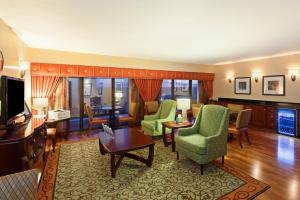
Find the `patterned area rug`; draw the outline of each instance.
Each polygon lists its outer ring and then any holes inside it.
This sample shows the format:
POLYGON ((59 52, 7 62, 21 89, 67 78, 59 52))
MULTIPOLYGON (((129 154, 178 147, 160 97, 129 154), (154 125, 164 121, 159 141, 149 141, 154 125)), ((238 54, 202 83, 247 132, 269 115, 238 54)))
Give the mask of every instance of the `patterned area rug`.
MULTIPOLYGON (((204 175, 200 175, 200 166, 191 160, 181 156, 179 161, 176 160, 176 154, 172 152, 170 148, 164 147, 162 142, 158 141, 155 146, 154 161, 152 167, 148 167, 144 164, 125 157, 117 171, 116 178, 111 178, 110 173, 110 154, 100 155, 99 149, 98 140, 88 140, 73 143, 64 144, 54 153, 50 153, 39 190, 39 199, 128 199, 203 199, 207 200, 214 199, 252 199, 269 188, 267 184, 261 182, 247 175, 241 173, 227 166, 223 166, 217 163, 205 165, 204 170, 204 175)), ((148 149, 135 151, 136 154, 148 156, 148 149)))

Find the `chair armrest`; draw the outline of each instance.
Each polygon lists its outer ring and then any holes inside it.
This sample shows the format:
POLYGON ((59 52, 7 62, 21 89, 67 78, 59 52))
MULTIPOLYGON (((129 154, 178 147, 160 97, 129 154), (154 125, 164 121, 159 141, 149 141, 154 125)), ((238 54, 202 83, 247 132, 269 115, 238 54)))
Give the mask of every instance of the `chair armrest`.
POLYGON ((193 127, 189 127, 187 128, 179 128, 177 134, 179 136, 185 136, 194 134, 198 134, 195 128, 193 127))
POLYGON ((225 134, 224 136, 219 133, 215 134, 217 135, 207 137, 206 136, 205 141, 208 151, 208 152, 217 151, 220 149, 226 148, 227 150, 227 138, 225 134), (222 145, 223 144, 225 145, 222 145))
POLYGON ((158 115, 156 114, 152 114, 154 115, 146 115, 144 116, 144 120, 147 121, 157 120, 158 119, 158 115))

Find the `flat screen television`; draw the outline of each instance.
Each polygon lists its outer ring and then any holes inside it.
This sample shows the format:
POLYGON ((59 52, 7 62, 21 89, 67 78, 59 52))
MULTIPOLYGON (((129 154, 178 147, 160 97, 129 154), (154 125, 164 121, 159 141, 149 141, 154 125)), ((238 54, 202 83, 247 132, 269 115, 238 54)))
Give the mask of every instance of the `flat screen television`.
POLYGON ((1 113, 1 124, 9 125, 9 124, 13 123, 14 119, 23 114, 24 114, 25 107, 24 86, 24 81, 21 79, 11 77, 7 76, 2 76, 1 79, 1 97, 0 101, 1 107, 0 105, 1 113))

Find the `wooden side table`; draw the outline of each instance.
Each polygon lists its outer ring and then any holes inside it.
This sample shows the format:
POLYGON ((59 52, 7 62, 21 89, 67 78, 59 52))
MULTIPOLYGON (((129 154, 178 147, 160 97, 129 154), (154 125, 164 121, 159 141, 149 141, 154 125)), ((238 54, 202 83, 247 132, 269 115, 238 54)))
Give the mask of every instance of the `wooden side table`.
POLYGON ((182 128, 184 128, 191 127, 193 124, 194 123, 187 121, 188 122, 176 123, 176 121, 167 121, 169 122, 164 122, 162 123, 163 127, 163 141, 165 146, 169 146, 167 145, 172 144, 172 151, 175 152, 175 138, 174 140, 175 134, 175 129, 182 128), (172 137, 168 137, 166 133, 166 128, 168 128, 172 129, 171 136, 172 137))

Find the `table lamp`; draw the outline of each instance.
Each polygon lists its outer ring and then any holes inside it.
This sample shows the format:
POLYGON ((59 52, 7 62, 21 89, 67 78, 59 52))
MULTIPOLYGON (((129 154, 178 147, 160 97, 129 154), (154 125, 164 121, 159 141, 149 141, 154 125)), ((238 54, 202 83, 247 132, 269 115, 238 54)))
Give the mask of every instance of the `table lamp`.
POLYGON ((182 110, 183 122, 186 122, 187 120, 187 110, 190 109, 191 100, 188 98, 180 98, 178 99, 177 100, 177 109, 182 110))
POLYGON ((116 92, 115 95, 116 101, 119 102, 120 102, 121 98, 123 97, 123 93, 121 92, 116 92))
POLYGON ((39 109, 39 113, 37 114, 46 114, 45 108, 48 107, 48 98, 33 98, 33 104, 34 108, 35 108, 39 109))

